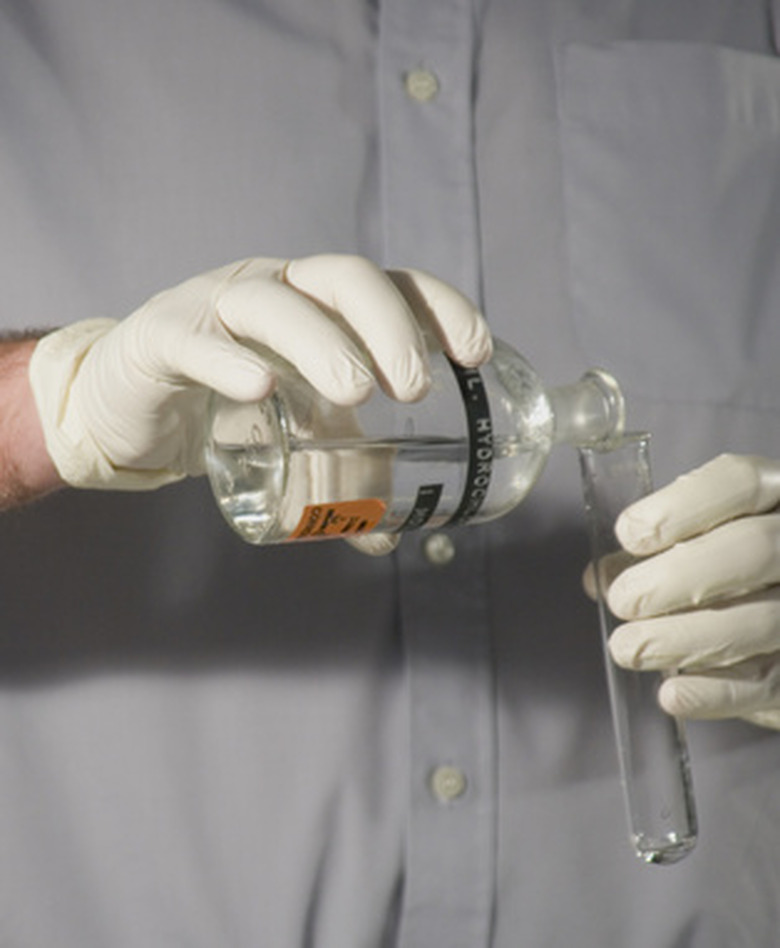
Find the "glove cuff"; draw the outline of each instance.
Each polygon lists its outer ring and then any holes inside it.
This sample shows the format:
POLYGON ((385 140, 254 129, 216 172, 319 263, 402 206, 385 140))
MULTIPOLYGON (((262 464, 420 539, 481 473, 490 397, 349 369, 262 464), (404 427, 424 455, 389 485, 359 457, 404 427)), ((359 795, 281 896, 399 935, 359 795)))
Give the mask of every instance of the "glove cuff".
POLYGON ((93 345, 117 325, 114 319, 93 319, 78 322, 44 336, 35 347, 29 366, 29 377, 48 452, 62 479, 71 486, 81 488, 123 490, 150 490, 181 479, 182 475, 168 471, 117 469, 107 458, 92 436, 79 409, 78 389, 75 385, 81 365, 93 345))

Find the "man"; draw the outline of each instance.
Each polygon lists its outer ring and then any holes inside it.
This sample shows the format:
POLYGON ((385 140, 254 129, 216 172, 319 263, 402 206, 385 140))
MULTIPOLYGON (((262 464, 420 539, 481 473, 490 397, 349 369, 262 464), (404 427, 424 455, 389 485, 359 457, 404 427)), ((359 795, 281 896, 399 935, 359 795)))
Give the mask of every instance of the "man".
MULTIPOLYGON (((669 870, 636 864, 627 845, 592 605, 578 590, 585 553, 575 458, 561 449, 526 504, 492 526, 406 536, 393 555, 370 559, 337 542, 256 549, 239 542, 221 523, 201 477, 149 492, 64 492, 3 519, 0 918, 8 944, 360 946, 773 945, 778 867, 776 735, 740 721, 694 725, 690 733, 702 836, 696 853, 669 870)), ((622 380, 633 425, 651 429, 659 484, 724 452, 771 457, 779 439, 774 210, 780 88, 771 2, 644 3, 490 2, 279 3, 83 0, 60 6, 8 1, 0 7, 4 325, 13 329, 121 318, 70 362, 89 437, 117 414, 99 407, 124 384, 125 348, 154 294, 234 260, 372 259, 381 274, 408 266, 436 276, 485 311, 492 331, 525 353, 550 384, 577 378, 588 365, 603 364, 622 380), (84 398, 99 376, 101 399, 84 398)), ((31 376, 40 406, 65 404, 46 398, 49 343, 38 349, 31 376)), ((67 412, 40 409, 52 453, 67 412)), ((647 598, 618 587, 616 606, 633 619, 647 598)), ((635 664, 643 648, 630 625, 622 659, 635 664)), ((772 465, 741 467, 766 485, 772 465)), ((634 538, 647 551, 647 529, 635 517, 634 538)), ((139 335, 154 352, 157 331, 139 335)))

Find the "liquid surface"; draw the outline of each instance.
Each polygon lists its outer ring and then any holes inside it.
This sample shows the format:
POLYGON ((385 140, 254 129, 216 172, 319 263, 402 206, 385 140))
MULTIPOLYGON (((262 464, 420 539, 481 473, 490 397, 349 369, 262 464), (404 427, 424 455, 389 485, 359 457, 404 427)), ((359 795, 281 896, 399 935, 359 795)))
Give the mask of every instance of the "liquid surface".
MULTIPOLYGON (((417 504, 421 489, 436 487, 439 500, 424 525, 435 528, 448 522, 460 505, 469 472, 470 446, 466 439, 428 438, 378 440, 348 439, 291 441, 287 458, 279 447, 271 445, 210 445, 207 454, 209 472, 217 501, 228 522, 250 543, 273 542, 285 539, 296 529, 306 505, 372 498, 386 503, 386 515, 376 529, 390 533, 403 528, 417 504)), ((518 503, 537 479, 546 457, 548 441, 529 442, 518 437, 501 437, 493 441, 489 480, 475 522, 494 518, 518 503)))
POLYGON ((641 860, 649 864, 662 865, 671 865, 681 860, 695 848, 697 840, 696 836, 680 836, 676 834, 669 834, 666 838, 659 840, 643 835, 634 836, 633 842, 636 853, 641 860))

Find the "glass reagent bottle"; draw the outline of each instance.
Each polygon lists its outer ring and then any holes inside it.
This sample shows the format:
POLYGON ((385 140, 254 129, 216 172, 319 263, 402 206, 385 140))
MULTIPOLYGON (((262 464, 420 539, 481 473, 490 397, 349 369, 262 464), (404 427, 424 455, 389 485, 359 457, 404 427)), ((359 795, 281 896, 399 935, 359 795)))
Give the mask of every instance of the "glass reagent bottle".
POLYGON ((492 360, 478 368, 465 368, 452 362, 441 352, 431 353, 432 389, 416 403, 399 403, 377 390, 365 404, 347 408, 329 403, 289 366, 281 365, 275 394, 260 402, 244 404, 213 396, 206 440, 206 466, 217 504, 229 524, 248 542, 258 544, 355 535, 370 532, 395 532, 484 522, 502 516, 521 502, 541 475, 551 448, 558 443, 581 445, 607 442, 623 433, 625 403, 616 380, 604 370, 591 369, 575 384, 547 390, 526 360, 502 341, 496 340, 492 360))

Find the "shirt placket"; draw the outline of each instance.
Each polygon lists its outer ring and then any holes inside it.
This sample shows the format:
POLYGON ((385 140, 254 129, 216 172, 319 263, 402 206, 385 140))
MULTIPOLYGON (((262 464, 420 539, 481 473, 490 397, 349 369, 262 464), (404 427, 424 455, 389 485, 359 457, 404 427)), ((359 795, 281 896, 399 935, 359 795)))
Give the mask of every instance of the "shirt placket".
MULTIPOLYGON (((409 701, 409 797, 404 886, 399 941, 402 948, 479 948, 490 944, 495 878, 495 726, 493 673, 488 623, 485 531, 466 528, 450 532, 408 535, 397 551, 401 616, 409 701)), ((475 18, 471 0, 422 3, 418 0, 382 0, 380 18, 379 97, 385 266, 420 266, 447 280, 479 302, 480 296, 480 261, 473 132, 473 70, 476 51, 475 18)))

